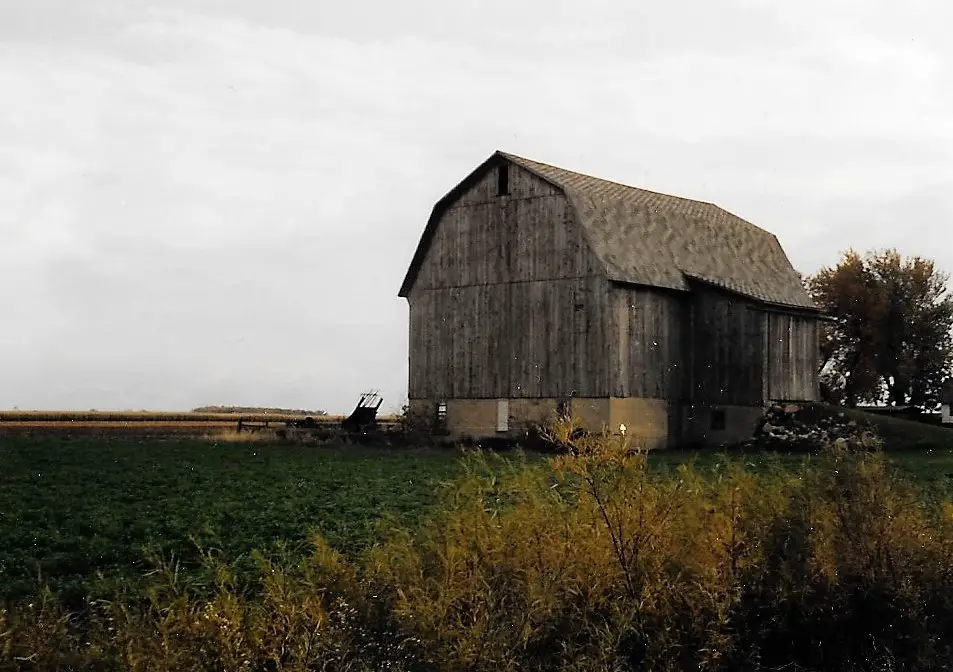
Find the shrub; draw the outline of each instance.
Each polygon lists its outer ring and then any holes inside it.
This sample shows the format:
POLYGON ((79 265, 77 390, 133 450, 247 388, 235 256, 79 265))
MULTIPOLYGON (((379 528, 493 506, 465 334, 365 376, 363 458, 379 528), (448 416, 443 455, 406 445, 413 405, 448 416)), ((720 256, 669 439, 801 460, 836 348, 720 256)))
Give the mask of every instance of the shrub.
POLYGON ((91 606, 80 625, 60 612, 47 595, 39 606, 14 608, 0 615, 0 644, 6 661, 29 658, 37 668, 293 670, 682 670, 807 670, 950 669, 953 653, 944 638, 953 626, 953 504, 931 509, 911 485, 889 468, 872 437, 826 444, 796 472, 775 465, 757 473, 742 461, 723 459, 709 475, 682 464, 675 474, 658 477, 647 468, 652 456, 618 435, 577 435, 570 420, 550 427, 552 438, 569 450, 532 464, 519 452, 505 458, 473 449, 464 458, 464 474, 445 492, 445 506, 421 528, 413 531, 382 523, 377 545, 351 563, 318 538, 309 557, 255 555, 257 569, 252 581, 238 581, 231 565, 209 552, 205 582, 185 582, 173 564, 160 562, 145 595, 126 594, 91 606))

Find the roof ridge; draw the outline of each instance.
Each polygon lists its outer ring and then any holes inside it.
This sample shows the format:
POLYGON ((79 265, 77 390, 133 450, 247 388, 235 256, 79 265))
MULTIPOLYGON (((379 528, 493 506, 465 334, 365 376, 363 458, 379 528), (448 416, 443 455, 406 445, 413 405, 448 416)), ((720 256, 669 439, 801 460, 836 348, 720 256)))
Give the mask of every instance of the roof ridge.
POLYGON ((501 150, 497 150, 497 154, 506 158, 535 164, 552 169, 582 177, 587 179, 594 180, 649 194, 713 207, 728 211, 715 203, 710 201, 689 198, 675 194, 645 188, 595 175, 578 171, 524 156, 501 150))
POLYGON ((733 211, 712 201, 694 199, 665 192, 648 189, 570 169, 501 150, 497 150, 495 154, 518 161, 527 162, 587 179, 618 186, 623 188, 642 193, 680 201, 686 204, 702 205, 722 212, 763 233, 776 238, 774 233, 737 214, 733 211))
POLYGON ((714 203, 658 192, 595 176, 498 150, 494 156, 514 163, 561 189, 569 200, 595 254, 604 264, 610 277, 619 280, 687 290, 686 278, 691 274, 760 301, 803 307, 816 307, 795 277, 795 271, 777 237, 774 233, 714 203))
POLYGON ((725 289, 764 303, 817 310, 817 306, 804 289, 794 268, 775 234, 716 204, 650 190, 590 175, 501 150, 497 150, 435 204, 400 290, 400 296, 407 296, 436 227, 449 203, 471 188, 498 162, 509 161, 560 190, 568 201, 574 219, 582 228, 582 234, 610 280, 691 292, 688 278, 694 276, 712 281, 725 289))

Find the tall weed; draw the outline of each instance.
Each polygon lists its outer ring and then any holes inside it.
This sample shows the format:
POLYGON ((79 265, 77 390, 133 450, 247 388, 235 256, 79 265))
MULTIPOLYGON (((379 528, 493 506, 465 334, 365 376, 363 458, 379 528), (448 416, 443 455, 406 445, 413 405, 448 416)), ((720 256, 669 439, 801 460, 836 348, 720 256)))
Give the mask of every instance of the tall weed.
POLYGON ((674 474, 659 476, 649 468, 652 456, 623 436, 577 434, 570 420, 550 427, 553 439, 570 449, 543 462, 472 451, 465 456, 463 474, 445 490, 445 505, 418 530, 382 522, 377 544, 360 558, 346 559, 316 537, 310 554, 255 555, 253 577, 237 576, 235 563, 206 552, 205 581, 195 583, 160 557, 145 589, 91 605, 80 621, 62 612, 48 593, 32 606, 18 605, 0 613, 0 647, 6 667, 39 669, 224 670, 686 670, 842 670, 949 669, 953 660, 947 634, 953 631, 953 505, 933 508, 889 466, 873 436, 826 446, 799 469, 753 469, 741 459, 723 459, 708 473, 683 464, 674 474))

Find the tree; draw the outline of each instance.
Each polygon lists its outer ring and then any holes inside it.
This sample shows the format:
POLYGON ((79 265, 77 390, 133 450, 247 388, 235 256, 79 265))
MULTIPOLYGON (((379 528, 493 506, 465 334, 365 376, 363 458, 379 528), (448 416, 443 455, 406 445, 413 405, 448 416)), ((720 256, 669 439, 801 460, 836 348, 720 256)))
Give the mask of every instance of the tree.
POLYGON ((809 293, 834 321, 821 326, 821 382, 825 400, 850 405, 869 398, 877 386, 876 353, 876 331, 884 312, 882 297, 873 274, 863 258, 855 252, 849 250, 836 267, 823 269, 805 281, 809 293))
POLYGON ((944 382, 953 371, 953 296, 947 290, 948 275, 939 271, 932 262, 916 256, 905 259, 895 250, 868 253, 865 257, 850 249, 836 266, 825 268, 805 280, 805 287, 833 320, 823 325, 821 338, 822 390, 825 400, 850 405, 860 402, 886 401, 893 405, 909 404, 923 408, 935 408, 944 382))

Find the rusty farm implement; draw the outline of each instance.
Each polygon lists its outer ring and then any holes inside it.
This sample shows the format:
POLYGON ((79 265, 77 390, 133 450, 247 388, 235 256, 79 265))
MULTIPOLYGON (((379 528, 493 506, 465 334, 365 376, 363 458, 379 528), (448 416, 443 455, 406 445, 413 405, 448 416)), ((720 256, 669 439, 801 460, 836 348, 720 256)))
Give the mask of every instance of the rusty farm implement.
POLYGON ((266 420, 250 420, 239 418, 236 429, 239 433, 269 430, 274 431, 278 438, 310 437, 320 439, 348 438, 365 437, 376 433, 392 423, 382 423, 377 414, 383 401, 378 391, 374 390, 362 393, 352 413, 343 419, 319 416, 308 416, 301 418, 266 420))

